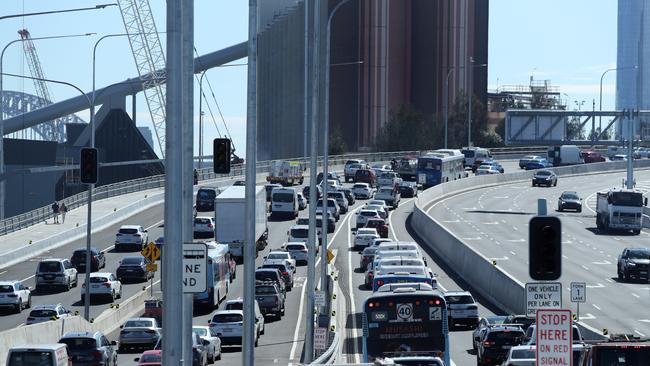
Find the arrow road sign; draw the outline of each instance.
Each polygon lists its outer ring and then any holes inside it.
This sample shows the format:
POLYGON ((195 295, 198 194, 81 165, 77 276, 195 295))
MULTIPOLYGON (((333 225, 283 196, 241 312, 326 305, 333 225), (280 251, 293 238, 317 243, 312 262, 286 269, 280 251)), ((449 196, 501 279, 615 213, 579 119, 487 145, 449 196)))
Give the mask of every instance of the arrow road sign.
POLYGON ((141 252, 142 255, 150 262, 154 262, 158 260, 160 258, 161 254, 161 250, 152 242, 150 242, 141 252))

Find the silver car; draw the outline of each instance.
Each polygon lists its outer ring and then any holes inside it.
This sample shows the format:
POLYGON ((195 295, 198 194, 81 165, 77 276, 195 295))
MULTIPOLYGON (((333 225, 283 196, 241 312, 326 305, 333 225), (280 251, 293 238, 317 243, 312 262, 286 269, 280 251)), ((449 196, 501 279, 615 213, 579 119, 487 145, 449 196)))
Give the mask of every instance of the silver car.
POLYGON ((161 330, 155 318, 142 318, 130 318, 120 328, 121 330, 119 336, 119 351, 123 352, 128 348, 142 347, 153 348, 157 343, 161 337, 161 330))
POLYGON ((207 355, 208 363, 213 363, 221 359, 221 341, 216 332, 208 326, 193 326, 192 331, 197 335, 204 341, 206 341, 205 346, 207 349, 207 355))
POLYGON ((297 263, 301 262, 306 264, 308 260, 308 249, 305 243, 301 242, 289 242, 283 247, 291 256, 297 263))

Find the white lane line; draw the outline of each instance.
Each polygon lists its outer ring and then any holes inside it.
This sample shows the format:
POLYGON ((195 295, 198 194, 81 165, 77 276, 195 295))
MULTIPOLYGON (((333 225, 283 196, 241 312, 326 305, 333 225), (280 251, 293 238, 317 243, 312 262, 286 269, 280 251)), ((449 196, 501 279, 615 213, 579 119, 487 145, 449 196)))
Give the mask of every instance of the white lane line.
POLYGON ((584 265, 581 265, 582 268, 588 271, 589 271, 589 268, 584 265))
POLYGON ((527 240, 523 239, 511 239, 506 241, 510 242, 524 242, 527 240))
POLYGON ((513 251, 510 251, 510 254, 515 255, 517 254, 513 251))
POLYGON ((641 298, 640 297, 639 295, 635 293, 631 293, 631 295, 637 298, 641 298))
MULTIPOLYGON (((357 342, 358 336, 356 320, 356 309, 354 297, 354 291, 352 285, 353 270, 352 265, 351 255, 352 251, 348 251, 348 286, 350 293, 349 293, 351 305, 352 321, 352 329, 354 349, 354 359, 355 363, 360 363, 359 351, 357 342)), ((348 249, 353 248, 353 244, 350 238, 350 234, 348 231, 347 235, 348 243, 348 249)), ((349 225, 349 217, 348 219, 348 227, 349 225)))
POLYGON ((595 304, 592 304, 592 306, 598 310, 601 310, 601 308, 595 304))
MULTIPOLYGON (((388 218, 389 227, 390 227, 393 238, 397 241, 399 241, 396 234, 392 223, 392 219, 394 215, 395 214, 391 214, 388 218)), ((410 198, 403 202, 402 205, 410 202, 416 198, 410 198)), ((452 222, 450 221, 443 221, 446 222, 452 222)), ((459 220, 454 221, 457 222, 459 222, 459 220)))
POLYGON ((640 332, 638 329, 634 329, 635 333, 639 334, 641 337, 645 337, 645 334, 640 332))
POLYGON ((299 334, 301 327, 300 325, 301 323, 303 312, 303 306, 304 302, 305 290, 308 286, 302 286, 300 303, 297 321, 298 327, 297 325, 294 332, 293 343, 290 351, 290 355, 289 359, 293 361, 298 341, 297 341, 299 334))
POLYGON ((615 282, 609 278, 605 278, 606 281, 611 283, 615 282))

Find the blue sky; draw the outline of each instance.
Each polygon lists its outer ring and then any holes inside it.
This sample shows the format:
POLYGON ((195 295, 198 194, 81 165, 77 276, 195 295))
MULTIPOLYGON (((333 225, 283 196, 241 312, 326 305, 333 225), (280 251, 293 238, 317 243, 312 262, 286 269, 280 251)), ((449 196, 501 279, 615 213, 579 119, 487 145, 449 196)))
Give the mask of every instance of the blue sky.
MULTIPOLYGON (((598 91, 600 76, 604 69, 615 66, 616 56, 616 0, 547 0, 541 1, 523 0, 490 0, 489 88, 494 89, 498 85, 528 84, 531 74, 537 79, 549 79, 573 100, 586 101, 582 108, 591 108, 592 98, 598 103, 598 91)), ((37 41, 36 46, 45 74, 48 78, 68 81, 90 92, 92 84, 92 46, 101 35, 125 32, 118 7, 111 7, 102 10, 11 19, 0 21, 0 47, 19 37, 17 30, 27 28, 33 37, 75 34, 95 32, 97 36, 37 41)), ((200 55, 246 40, 248 0, 195 0, 195 45, 200 55)), ((244 153, 246 101, 246 68, 242 66, 223 68, 215 68, 207 73, 239 153, 244 153)), ((103 86, 137 75, 127 38, 119 37, 103 41, 98 48, 97 85, 103 86)), ((108 0, 87 1, 75 0, 44 1, 40 0, 2 0, 1 15, 89 6, 112 2, 108 0)), ((19 42, 7 50, 4 62, 5 72, 30 75, 19 42)), ((614 105, 615 73, 609 73, 604 79, 603 109, 611 109, 614 105)), ((4 89, 35 93, 32 81, 4 77, 4 89)), ((166 0, 150 0, 158 30, 164 32, 166 0)), ((78 95, 75 90, 65 86, 49 85, 54 100, 61 100, 78 95)), ((150 126, 149 114, 141 92, 137 104, 137 124, 150 126)), ((206 154, 211 149, 209 141, 217 135, 211 117, 206 113, 205 146, 206 154)), ((198 127, 198 84, 195 90, 195 132, 198 127)), ((209 97, 219 128, 224 130, 211 97, 209 97)), ((160 36, 164 48, 165 42, 164 35, 160 36)), ((87 118, 87 113, 80 113, 81 118, 87 118)))

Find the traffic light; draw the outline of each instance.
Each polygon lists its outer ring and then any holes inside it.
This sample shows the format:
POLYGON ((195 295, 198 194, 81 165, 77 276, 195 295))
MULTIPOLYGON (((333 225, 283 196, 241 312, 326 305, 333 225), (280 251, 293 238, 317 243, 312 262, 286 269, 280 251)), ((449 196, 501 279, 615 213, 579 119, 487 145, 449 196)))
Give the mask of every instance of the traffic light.
POLYGON ((531 219, 529 223, 529 274, 532 279, 537 280, 557 280, 561 275, 561 264, 562 260, 561 253, 561 222, 557 217, 547 216, 536 216, 531 219))
POLYGON ((229 174, 231 167, 231 143, 230 139, 224 138, 215 138, 213 142, 213 160, 214 172, 218 174, 229 174))
POLYGON ((82 183, 91 184, 96 184, 98 181, 98 153, 96 148, 82 148, 80 152, 80 179, 82 183))

